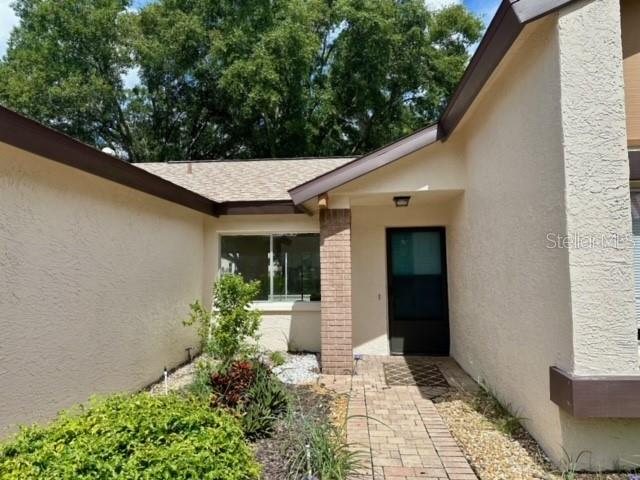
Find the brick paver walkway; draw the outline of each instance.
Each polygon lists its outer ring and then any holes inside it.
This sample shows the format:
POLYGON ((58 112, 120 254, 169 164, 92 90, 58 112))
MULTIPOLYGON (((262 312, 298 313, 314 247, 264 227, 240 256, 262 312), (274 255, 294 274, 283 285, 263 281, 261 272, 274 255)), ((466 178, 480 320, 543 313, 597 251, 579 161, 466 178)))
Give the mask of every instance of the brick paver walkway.
MULTIPOLYGON (((347 431, 348 441, 363 456, 363 468, 353 480, 408 480, 421 479, 476 480, 477 478, 456 442, 436 410, 431 398, 438 392, 428 387, 404 386, 387 386, 382 367, 383 362, 405 362, 407 357, 373 357, 369 356, 358 362, 356 373, 351 377, 346 376, 324 377, 323 382, 339 391, 348 391, 350 396, 349 402, 347 431)), ((414 356, 412 361, 436 362, 449 382, 458 387, 464 387, 465 382, 473 383, 451 359, 418 359, 414 356)))

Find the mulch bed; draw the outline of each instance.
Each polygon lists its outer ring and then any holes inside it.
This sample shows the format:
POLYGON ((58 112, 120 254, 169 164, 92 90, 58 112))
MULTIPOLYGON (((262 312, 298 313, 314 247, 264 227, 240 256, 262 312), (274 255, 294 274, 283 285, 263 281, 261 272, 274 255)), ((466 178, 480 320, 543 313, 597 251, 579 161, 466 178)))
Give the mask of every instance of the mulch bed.
MULTIPOLYGON (((315 417, 320 419, 335 418, 337 406, 341 405, 340 398, 333 392, 314 384, 312 385, 291 385, 287 386, 293 398, 292 409, 294 423, 302 422, 303 418, 315 417)), ((286 462, 287 454, 285 450, 286 440, 290 433, 288 423, 280 419, 276 424, 272 435, 268 438, 257 440, 254 445, 257 460, 263 467, 262 480, 283 480, 287 478, 286 462)))

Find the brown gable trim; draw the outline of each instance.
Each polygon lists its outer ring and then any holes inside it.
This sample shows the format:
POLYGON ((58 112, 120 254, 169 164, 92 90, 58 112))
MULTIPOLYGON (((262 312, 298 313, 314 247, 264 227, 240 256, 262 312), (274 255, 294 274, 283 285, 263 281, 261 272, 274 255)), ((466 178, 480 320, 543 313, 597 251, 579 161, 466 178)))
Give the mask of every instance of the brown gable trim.
POLYGON ((599 375, 595 376, 577 376, 566 372, 556 367, 550 367, 550 399, 566 412, 576 417, 585 418, 640 418, 640 379, 640 375, 618 376, 599 375))
POLYGON ((628 152, 629 159, 630 173, 630 180, 634 181, 635 180, 640 180, 640 150, 632 150, 628 152))
POLYGON ((270 214, 292 214, 307 213, 302 208, 297 206, 290 200, 274 201, 232 201, 220 203, 216 208, 216 212, 221 215, 247 215, 270 214))
POLYGON ((217 216, 216 206, 215 202, 130 164, 99 151, 66 135, 0 106, 0 141, 29 152, 140 191, 184 206, 209 215, 217 216))
MULTIPOLYGON (((437 125, 426 128, 437 129, 438 133, 435 139, 424 143, 421 148, 446 138, 453 132, 485 84, 526 24, 577 0, 503 0, 489 26, 437 125)), ((299 204, 348 182, 382 166, 376 160, 381 151, 375 151, 294 188, 289 191, 295 203, 299 204)), ((385 147, 386 152, 385 165, 406 156, 405 144, 408 139, 425 131, 421 130, 414 134, 399 140, 385 147)))
POLYGON ((395 142, 345 164, 329 172, 289 190, 294 203, 298 205, 316 196, 326 192, 338 186, 353 180, 406 156, 431 144, 442 138, 442 134, 438 125, 432 125, 418 131, 395 142))
POLYGON ((454 130, 491 75, 524 27, 520 22, 509 3, 503 1, 490 24, 455 91, 439 121, 446 135, 449 136, 454 130))

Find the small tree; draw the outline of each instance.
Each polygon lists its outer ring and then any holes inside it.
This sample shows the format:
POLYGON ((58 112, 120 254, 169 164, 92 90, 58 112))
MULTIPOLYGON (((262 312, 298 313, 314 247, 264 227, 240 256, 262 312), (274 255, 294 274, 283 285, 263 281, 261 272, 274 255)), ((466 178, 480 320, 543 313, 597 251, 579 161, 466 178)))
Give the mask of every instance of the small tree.
POLYGON ((261 322, 261 312, 251 308, 251 304, 256 298, 260 290, 260 281, 245 282, 240 275, 230 274, 224 274, 215 284, 213 290, 213 308, 211 312, 207 311, 199 300, 190 305, 191 310, 189 319, 184 322, 185 325, 199 324, 198 332, 201 338, 202 350, 221 362, 220 369, 225 371, 235 359, 248 356, 256 351, 257 332, 261 322))

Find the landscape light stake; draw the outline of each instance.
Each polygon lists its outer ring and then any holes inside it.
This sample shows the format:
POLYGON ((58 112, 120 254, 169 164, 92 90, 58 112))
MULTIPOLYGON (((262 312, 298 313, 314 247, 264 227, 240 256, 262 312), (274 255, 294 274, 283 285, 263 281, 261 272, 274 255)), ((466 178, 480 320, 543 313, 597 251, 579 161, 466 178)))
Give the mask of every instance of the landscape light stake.
POLYGON ((166 396, 168 393, 168 372, 166 367, 164 367, 164 392, 166 396))
POLYGON ((362 359, 362 354, 357 353, 355 354, 354 355, 355 364, 353 372, 352 376, 353 375, 357 375, 358 362, 362 359))

